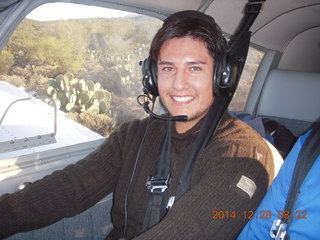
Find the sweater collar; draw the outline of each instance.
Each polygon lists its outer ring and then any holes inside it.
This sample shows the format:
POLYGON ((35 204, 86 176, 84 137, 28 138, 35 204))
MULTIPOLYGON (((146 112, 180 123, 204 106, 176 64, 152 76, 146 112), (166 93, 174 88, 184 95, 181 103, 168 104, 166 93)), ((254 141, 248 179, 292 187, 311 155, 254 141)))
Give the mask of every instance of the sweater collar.
MULTIPOLYGON (((199 132, 203 122, 205 118, 206 117, 204 117, 190 129, 184 133, 181 133, 181 134, 177 132, 175 126, 174 122, 173 121, 171 125, 172 133, 172 137, 178 139, 183 139, 189 137, 196 137, 199 132)), ((217 130, 222 127, 225 123, 225 122, 229 115, 226 111, 222 116, 221 120, 217 128, 217 130)), ((168 124, 169 126, 169 123, 168 124)))
POLYGON ((171 127, 172 131, 172 137, 180 139, 186 138, 187 137, 196 136, 199 132, 203 122, 204 118, 203 118, 195 124, 192 128, 187 131, 183 133, 178 133, 176 130, 175 125, 173 122, 171 127))

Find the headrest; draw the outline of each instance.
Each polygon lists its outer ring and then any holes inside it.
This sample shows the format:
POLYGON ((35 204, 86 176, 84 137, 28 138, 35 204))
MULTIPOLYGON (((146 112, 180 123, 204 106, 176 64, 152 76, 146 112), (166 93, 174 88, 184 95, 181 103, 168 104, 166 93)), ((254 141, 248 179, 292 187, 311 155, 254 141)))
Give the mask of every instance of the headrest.
POLYGON ((320 115, 320 73, 302 72, 275 69, 268 74, 265 85, 262 90, 261 97, 258 106, 257 115, 290 119, 311 122, 319 121, 320 115))

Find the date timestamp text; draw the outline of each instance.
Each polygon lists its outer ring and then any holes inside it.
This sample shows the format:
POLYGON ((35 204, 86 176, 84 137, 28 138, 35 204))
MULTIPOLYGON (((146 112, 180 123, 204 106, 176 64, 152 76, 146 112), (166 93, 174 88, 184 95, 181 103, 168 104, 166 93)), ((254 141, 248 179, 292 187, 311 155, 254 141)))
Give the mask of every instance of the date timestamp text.
POLYGON ((262 219, 271 219, 275 217, 279 219, 307 219, 307 211, 303 210, 304 211, 297 210, 292 212, 286 211, 281 211, 273 212, 269 210, 264 210, 257 212, 251 210, 245 211, 239 211, 216 210, 212 211, 212 219, 255 219, 253 218, 262 219))

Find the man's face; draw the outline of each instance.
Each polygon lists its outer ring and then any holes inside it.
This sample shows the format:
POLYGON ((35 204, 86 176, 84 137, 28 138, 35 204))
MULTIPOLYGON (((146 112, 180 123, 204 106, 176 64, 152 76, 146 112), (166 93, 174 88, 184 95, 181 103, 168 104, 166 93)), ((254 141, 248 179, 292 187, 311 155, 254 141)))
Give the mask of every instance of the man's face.
POLYGON ((188 130, 197 123, 200 119, 204 117, 214 100, 212 83, 214 67, 214 61, 203 42, 188 37, 183 38, 174 38, 169 40, 164 43, 160 50, 160 55, 157 63, 158 71, 158 87, 161 100, 172 116, 183 115, 188 115, 188 122, 176 122, 176 128, 178 132, 184 132, 188 130))

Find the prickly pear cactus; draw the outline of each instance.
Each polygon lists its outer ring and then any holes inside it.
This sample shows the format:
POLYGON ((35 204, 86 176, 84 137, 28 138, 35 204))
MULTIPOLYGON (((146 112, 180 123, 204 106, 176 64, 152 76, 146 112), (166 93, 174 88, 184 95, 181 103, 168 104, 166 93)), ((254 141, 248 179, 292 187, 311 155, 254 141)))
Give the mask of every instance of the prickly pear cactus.
POLYGON ((54 79, 49 80, 48 83, 49 86, 47 90, 48 95, 52 97, 56 103, 60 110, 67 112, 75 112, 80 113, 86 111, 92 111, 97 113, 111 115, 110 108, 111 94, 106 90, 102 88, 100 83, 95 83, 91 80, 79 80, 70 73, 68 73, 64 75, 59 75, 54 79))

